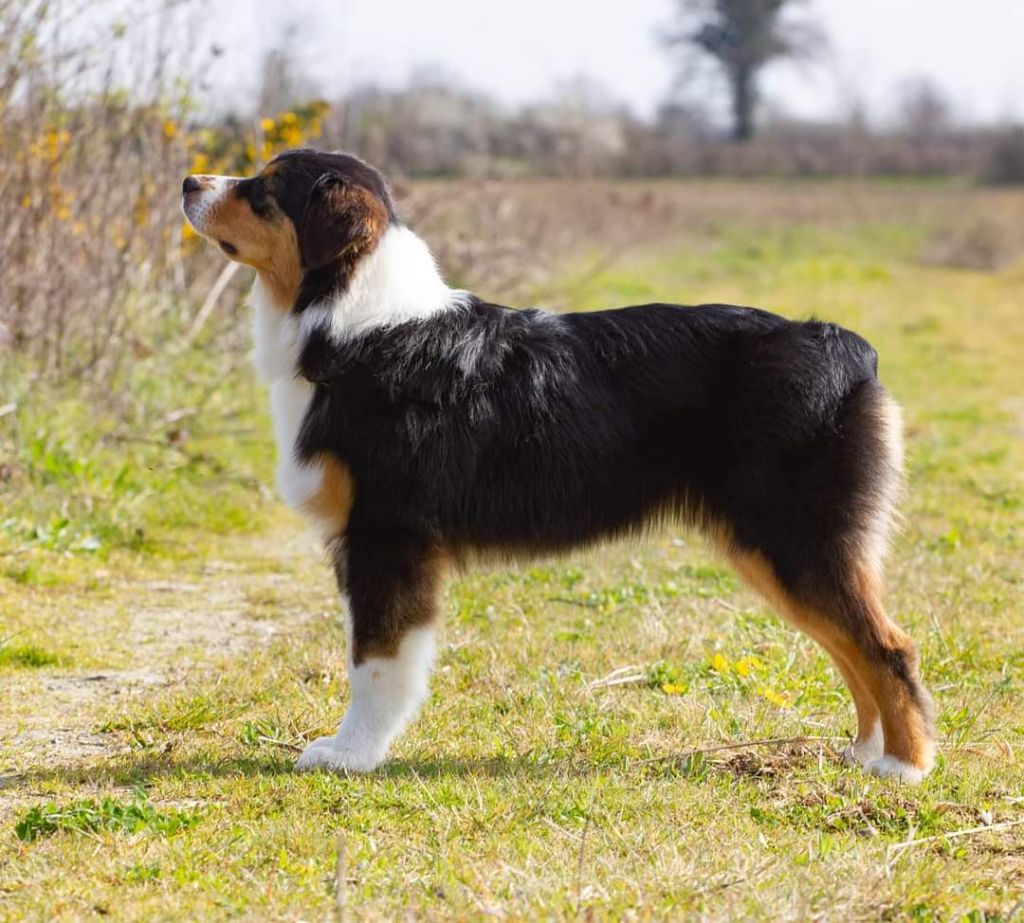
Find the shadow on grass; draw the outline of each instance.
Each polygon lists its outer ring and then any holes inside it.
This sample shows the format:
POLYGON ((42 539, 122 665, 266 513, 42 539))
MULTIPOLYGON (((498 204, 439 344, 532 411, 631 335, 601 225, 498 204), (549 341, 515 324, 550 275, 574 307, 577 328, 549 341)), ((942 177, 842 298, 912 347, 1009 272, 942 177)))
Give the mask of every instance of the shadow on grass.
POLYGON ((461 778, 537 778, 542 779, 579 778, 624 769, 625 763, 594 764, 577 761, 538 761, 530 754, 514 757, 484 757, 476 759, 397 759, 389 761, 371 774, 297 773, 294 768, 295 758, 289 755, 263 754, 218 759, 205 754, 178 757, 171 753, 133 755, 93 762, 87 765, 35 769, 5 776, 0 782, 0 789, 48 788, 55 785, 144 786, 154 781, 171 779, 186 780, 223 779, 255 777, 282 779, 286 777, 349 780, 395 780, 461 778))

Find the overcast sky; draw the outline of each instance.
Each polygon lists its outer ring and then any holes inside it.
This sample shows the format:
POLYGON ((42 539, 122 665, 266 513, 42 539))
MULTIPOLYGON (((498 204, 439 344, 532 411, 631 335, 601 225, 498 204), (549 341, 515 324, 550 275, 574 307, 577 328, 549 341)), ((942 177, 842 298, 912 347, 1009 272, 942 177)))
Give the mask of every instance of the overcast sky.
MULTIPOLYGON (((226 50, 211 78, 214 98, 244 99, 253 89, 260 50, 277 43, 289 22, 299 25, 298 58, 328 96, 366 81, 400 85, 417 66, 433 65, 462 82, 511 105, 544 98, 556 83, 584 74, 602 83, 611 95, 642 115, 650 115, 672 86, 672 65, 657 43, 658 30, 669 20, 674 0, 517 0, 512 4, 475 0, 238 0, 210 4, 207 34, 226 50)), ((807 117, 831 117, 856 86, 876 120, 892 114, 895 88, 907 80, 926 75, 946 91, 960 116, 974 122, 1024 116, 1024 0, 810 0, 805 7, 829 36, 830 49, 818 66, 808 69, 780 63, 766 70, 765 96, 788 112, 807 117)))

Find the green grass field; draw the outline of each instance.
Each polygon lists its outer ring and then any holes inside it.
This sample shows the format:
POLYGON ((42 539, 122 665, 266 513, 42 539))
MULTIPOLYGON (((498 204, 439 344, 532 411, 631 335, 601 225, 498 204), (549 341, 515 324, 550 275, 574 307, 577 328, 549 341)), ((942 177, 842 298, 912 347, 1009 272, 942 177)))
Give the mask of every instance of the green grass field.
POLYGON ((443 643, 430 701, 378 774, 350 778, 291 772, 304 741, 332 730, 345 706, 341 627, 331 578, 311 537, 272 497, 272 446, 261 394, 241 359, 225 381, 218 357, 197 351, 139 359, 115 411, 74 393, 30 388, 15 368, 0 374, 18 409, 0 418, 0 554, 0 916, 6 919, 321 919, 346 918, 1010 920, 1024 907, 1024 263, 992 272, 947 268, 920 260, 938 226, 979 210, 1024 211, 1024 195, 919 186, 676 184, 672 193, 700 227, 605 259, 578 253, 545 292, 558 307, 573 309, 657 300, 739 302, 840 321, 867 336, 881 352, 881 377, 907 410, 909 487, 906 522, 891 556, 888 605, 921 646, 924 675, 937 700, 941 743, 936 771, 918 788, 870 778, 837 760, 854 726, 852 704, 822 651, 783 625, 696 537, 681 533, 518 569, 466 574, 447 593, 443 643))

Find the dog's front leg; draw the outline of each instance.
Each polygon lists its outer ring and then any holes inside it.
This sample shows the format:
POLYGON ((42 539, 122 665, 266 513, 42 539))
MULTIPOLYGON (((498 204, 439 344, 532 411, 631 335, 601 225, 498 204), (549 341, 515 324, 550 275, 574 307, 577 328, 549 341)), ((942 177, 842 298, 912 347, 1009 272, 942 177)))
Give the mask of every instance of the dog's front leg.
POLYGON ((405 538, 386 543, 366 540, 351 530, 344 543, 337 543, 334 552, 339 585, 350 606, 347 618, 348 671, 351 701, 337 734, 316 739, 300 756, 296 769, 359 772, 370 772, 383 761, 391 743, 415 715, 428 694, 429 675, 435 653, 437 624, 437 599, 442 575, 441 556, 426 543, 405 538))

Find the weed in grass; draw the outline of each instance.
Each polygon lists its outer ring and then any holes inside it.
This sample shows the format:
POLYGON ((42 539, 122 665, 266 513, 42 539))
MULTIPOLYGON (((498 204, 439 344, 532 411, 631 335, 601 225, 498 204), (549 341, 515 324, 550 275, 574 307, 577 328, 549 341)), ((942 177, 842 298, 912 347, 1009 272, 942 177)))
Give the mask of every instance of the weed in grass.
POLYGON ((60 657, 36 645, 15 645, 0 643, 0 668, 7 667, 20 668, 36 668, 59 665, 62 661, 60 657))
POLYGON ((163 812, 157 809, 138 791, 130 803, 108 797, 99 802, 90 799, 62 806, 52 803, 31 808, 15 826, 15 834, 22 841, 29 842, 58 833, 87 834, 108 831, 133 835, 142 832, 149 832, 165 836, 171 836, 196 824, 200 819, 197 813, 173 811, 163 812))

